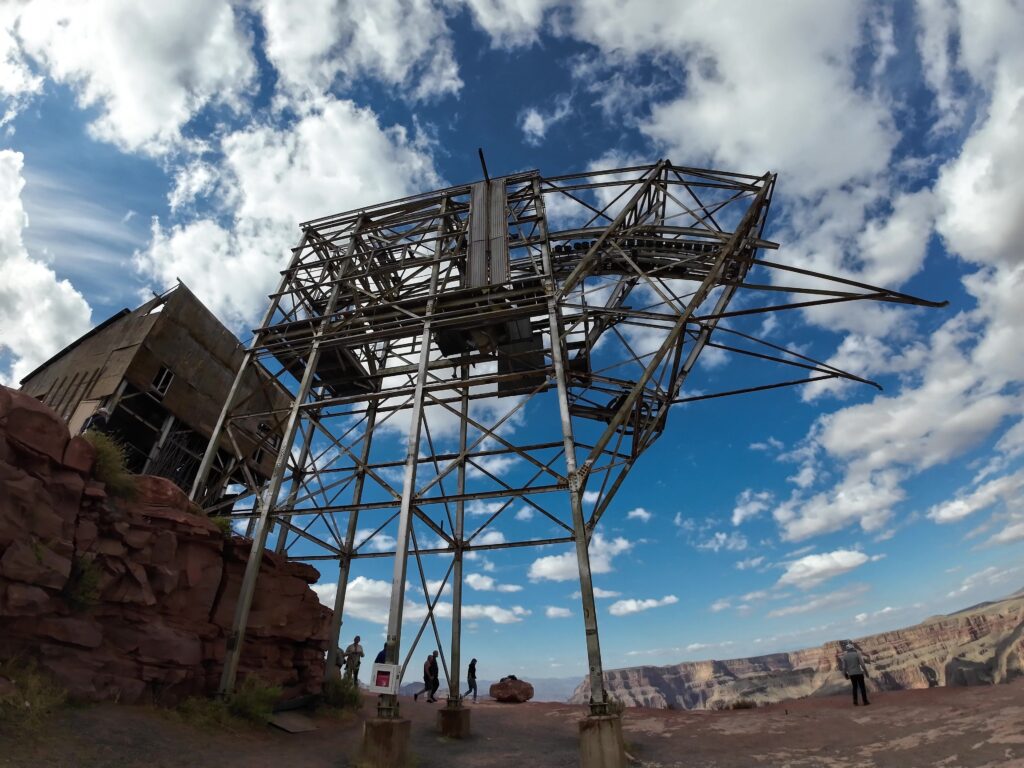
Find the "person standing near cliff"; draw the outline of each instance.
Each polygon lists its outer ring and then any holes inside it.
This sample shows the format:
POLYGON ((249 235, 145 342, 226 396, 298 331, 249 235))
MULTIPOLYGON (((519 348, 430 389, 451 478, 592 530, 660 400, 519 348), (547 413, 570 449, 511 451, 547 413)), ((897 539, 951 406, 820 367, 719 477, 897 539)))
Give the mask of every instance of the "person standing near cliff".
POLYGON ((473 701, 477 702, 477 674, 476 670, 477 660, 473 658, 468 667, 467 677, 468 689, 464 696, 468 696, 471 691, 473 694, 473 701))
POLYGON ((869 705, 865 684, 866 668, 863 657, 851 642, 846 642, 844 646, 844 652, 841 658, 841 668, 846 678, 851 682, 854 706, 859 705, 858 698, 858 690, 865 705, 869 705))
POLYGON ((357 682, 359 670, 361 663, 361 658, 365 655, 362 647, 360 643, 360 636, 356 636, 353 643, 346 648, 345 653, 346 676, 357 682))
POLYGON ((426 659, 424 663, 423 672, 424 688, 420 691, 414 694, 414 700, 415 702, 420 694, 427 694, 427 702, 434 703, 436 699, 434 695, 439 685, 439 673, 437 661, 438 651, 434 650, 426 659))

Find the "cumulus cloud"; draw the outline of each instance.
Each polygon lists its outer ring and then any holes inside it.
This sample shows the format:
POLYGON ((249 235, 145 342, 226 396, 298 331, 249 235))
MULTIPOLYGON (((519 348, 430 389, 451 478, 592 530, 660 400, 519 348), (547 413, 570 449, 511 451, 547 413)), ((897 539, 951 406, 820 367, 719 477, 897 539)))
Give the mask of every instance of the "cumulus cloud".
POLYGON ((545 616, 548 618, 567 618, 572 616, 572 612, 568 609, 563 607, 547 606, 545 609, 545 616))
POLYGON ((217 199, 234 214, 230 228, 217 218, 194 218, 168 226, 154 219, 151 245, 134 255, 138 271, 162 287, 181 277, 216 315, 234 327, 250 324, 266 304, 266 295, 272 291, 298 235, 297 222, 441 185, 430 155, 399 127, 382 127, 373 111, 358 107, 352 101, 328 100, 290 125, 276 127, 257 125, 227 134, 219 143, 223 157, 215 171, 203 170, 203 181, 195 182, 186 173, 171 197, 181 206, 187 202, 182 185, 191 190, 209 185, 207 179, 217 176, 217 199))
POLYGON ((360 78, 372 78, 400 89, 413 98, 422 99, 457 93, 462 86, 443 5, 432 0, 290 0, 261 0, 257 3, 266 33, 266 56, 280 76, 279 86, 293 99, 301 100, 328 92, 332 85, 349 86, 360 78))
POLYGON ((642 507, 637 507, 627 513, 626 517, 631 520, 634 519, 639 520, 644 523, 649 522, 653 516, 653 514, 642 507))
POLYGON ((733 531, 728 533, 719 531, 713 533, 708 537, 696 544, 698 549, 711 551, 716 553, 723 549, 727 551, 742 551, 747 548, 748 542, 745 536, 738 532, 733 531))
POLYGON ((761 556, 756 557, 751 557, 736 562, 735 567, 739 570, 747 570, 760 567, 765 561, 765 557, 761 556))
POLYGON ((571 98, 567 96, 558 97, 556 104, 551 111, 542 111, 534 107, 527 108, 519 117, 519 126, 523 133, 525 142, 532 146, 539 146, 544 140, 551 126, 568 118, 571 113, 571 98))
MULTIPOLYGON (((539 557, 531 564, 528 574, 531 581, 549 580, 554 581, 565 581, 579 578, 578 566, 575 551, 562 554, 539 557)), ((628 551, 633 547, 633 543, 622 537, 607 540, 601 533, 595 533, 589 544, 591 572, 595 574, 606 573, 613 571, 612 561, 615 557, 628 551)))
MULTIPOLYGON (((957 588, 948 593, 947 597, 952 598, 976 591, 980 588, 991 588, 1006 584, 1012 577, 1017 578, 1017 576, 1024 568, 1017 566, 1002 568, 995 566, 990 566, 982 570, 968 575, 957 588)), ((998 595, 990 595, 991 598, 998 595)))
MULTIPOLYGON (((382 625, 387 624, 391 597, 391 582, 359 576, 349 582, 345 599, 345 615, 382 625)), ((488 604, 464 604, 462 614, 464 619, 468 621, 487 619, 497 624, 517 623, 532 614, 530 610, 520 606, 505 607, 488 604)), ((322 604, 333 608, 338 584, 331 582, 311 585, 322 604)), ((426 615, 426 605, 406 598, 402 620, 409 622, 422 620, 426 615)), ((452 604, 441 600, 435 607, 435 617, 451 619, 452 614, 452 604)))
POLYGON ((961 493, 955 498, 933 506, 926 516, 938 523, 956 522, 968 516, 987 509, 1000 502, 1011 504, 1019 501, 1024 483, 1024 469, 1012 474, 993 479, 979 486, 969 493, 961 493))
POLYGON ((22 172, 24 158, 21 153, 0 149, 0 274, 4 275, 0 283, 0 353, 8 352, 11 362, 6 369, 0 367, 0 382, 14 386, 34 368, 90 327, 91 311, 83 296, 66 280, 61 280, 50 267, 30 255, 23 242, 23 231, 29 224, 21 199, 21 194, 25 184, 22 172))
POLYGON ((756 492, 751 489, 745 489, 739 496, 733 510, 732 521, 734 526, 740 525, 745 521, 759 515, 770 508, 770 504, 774 495, 769 491, 756 492))
POLYGON ((785 571, 776 584, 781 587, 792 586, 805 590, 818 586, 825 581, 853 570, 868 562, 871 558, 859 551, 839 549, 832 552, 807 555, 787 564, 785 571))
POLYGON ((626 599, 617 601, 608 608, 610 615, 621 616, 640 612, 677 603, 679 599, 673 595, 668 595, 660 599, 648 598, 650 599, 626 599))
POLYGON ((478 591, 494 591, 510 593, 521 591, 522 587, 520 585, 508 584, 500 584, 492 577, 475 573, 465 576, 465 583, 472 589, 478 591))
POLYGON ((90 130, 98 138, 128 150, 163 154, 183 141, 182 128, 206 107, 219 106, 239 112, 255 87, 257 71, 252 49, 252 35, 231 3, 221 0, 185 0, 173 3, 138 4, 127 0, 99 0, 85 4, 69 0, 34 0, 19 7, 18 31, 24 53, 51 78, 74 88, 80 106, 97 110, 90 130))
POLYGON ((855 585, 850 587, 820 595, 810 594, 800 601, 770 611, 767 615, 770 619, 815 612, 849 606, 869 590, 868 585, 855 585))

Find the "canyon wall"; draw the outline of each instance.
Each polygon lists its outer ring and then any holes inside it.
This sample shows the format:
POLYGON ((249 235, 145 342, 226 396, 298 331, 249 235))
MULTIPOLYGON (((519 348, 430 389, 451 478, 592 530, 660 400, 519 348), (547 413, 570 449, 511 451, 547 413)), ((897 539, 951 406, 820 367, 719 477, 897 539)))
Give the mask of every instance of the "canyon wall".
MULTIPOLYGON (((1024 672, 1024 597, 1016 597, 985 604, 947 616, 935 617, 912 627, 864 637, 853 641, 868 662, 868 690, 896 690, 926 687, 992 684, 1006 681, 1024 672)), ((693 662, 661 667, 647 666, 605 671, 605 681, 609 694, 629 706, 690 709, 727 708, 741 701, 762 704, 803 697, 847 693, 850 686, 839 669, 840 643, 831 642, 819 647, 747 658, 693 662)), ((576 703, 588 703, 590 692, 589 680, 582 681, 569 701, 576 703)))
MULTIPOLYGON (((29 396, 0 386, 0 657, 32 656, 78 698, 171 703, 189 695, 215 692, 218 684, 233 616, 251 541, 226 535, 169 480, 144 476, 136 477, 137 494, 130 502, 111 498, 93 475, 94 448, 81 437, 70 437, 61 418, 29 396)), ((331 610, 322 606, 309 585, 320 577, 315 568, 265 552, 240 663, 239 680, 249 675, 282 687, 286 698, 320 691, 331 610)))

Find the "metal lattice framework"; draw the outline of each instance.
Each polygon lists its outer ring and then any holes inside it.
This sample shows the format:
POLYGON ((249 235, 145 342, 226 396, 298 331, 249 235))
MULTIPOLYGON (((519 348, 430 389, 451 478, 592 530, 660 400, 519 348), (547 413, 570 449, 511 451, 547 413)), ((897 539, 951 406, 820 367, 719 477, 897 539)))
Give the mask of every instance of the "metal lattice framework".
MULTIPOLYGON (((458 706, 463 558, 467 552, 562 543, 576 547, 594 715, 607 711, 587 542, 635 463, 663 432, 673 404, 831 378, 863 379, 728 326, 728 318, 825 304, 865 300, 937 306, 904 294, 763 259, 760 252, 778 247, 762 238, 776 176, 754 176, 661 163, 550 178, 533 171, 450 188, 308 222, 242 366, 263 365, 269 386, 288 394, 289 407, 263 414, 264 435, 252 434, 252 409, 239 419, 246 399, 235 386, 226 403, 210 446, 260 443, 260 450, 277 451, 277 461, 270 482, 236 484, 245 456, 218 474, 209 449, 192 493, 210 512, 249 518, 254 541, 240 596, 221 689, 232 688, 262 553, 274 528, 277 551, 295 559, 337 562, 338 587, 327 668, 334 662, 352 561, 383 556, 394 561, 386 650, 389 663, 399 663, 409 558, 415 563, 427 607, 415 641, 429 628, 443 648, 435 617, 444 586, 451 584, 452 653, 444 662, 452 706, 458 706), (797 379, 684 398, 680 390, 701 354, 709 346, 800 369, 797 379), (518 541, 494 534, 494 523, 526 506, 557 535, 518 541), (439 554, 448 565, 440 585, 427 582, 423 560, 439 554)), ((395 697, 384 696, 380 714, 397 713, 395 697)))

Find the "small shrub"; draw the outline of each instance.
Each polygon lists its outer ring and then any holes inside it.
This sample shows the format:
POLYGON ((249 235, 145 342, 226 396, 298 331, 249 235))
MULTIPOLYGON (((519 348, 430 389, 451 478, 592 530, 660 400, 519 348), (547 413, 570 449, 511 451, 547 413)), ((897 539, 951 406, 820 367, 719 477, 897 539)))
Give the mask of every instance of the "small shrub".
POLYGON ((362 705, 362 697, 356 683, 349 678, 332 678, 324 682, 321 697, 321 704, 326 708, 338 710, 352 709, 359 710, 362 705))
POLYGON ((134 476, 126 468, 126 456, 124 447, 110 436, 94 430, 88 430, 82 436, 96 449, 96 461, 94 473, 96 479, 103 483, 107 494, 113 497, 130 500, 137 494, 134 476))
POLYGON ((282 697, 282 688, 266 685, 256 677, 250 676, 227 698, 227 707, 232 715, 251 722, 264 723, 272 716, 274 706, 282 697))
POLYGON ((230 731, 235 730, 243 724, 230 713, 226 700, 201 697, 191 697, 182 702, 177 708, 177 713, 182 719, 191 724, 205 729, 230 731))
POLYGON ((97 604, 99 600, 99 582, 100 570, 92 558, 78 557, 73 560, 70 575, 62 593, 73 613, 87 610, 97 604))
POLYGON ((211 517, 210 520, 220 531, 220 535, 229 540, 234 532, 231 527, 231 518, 224 515, 217 517, 211 517))
POLYGON ((54 681, 32 661, 15 658, 0 661, 0 677, 10 682, 12 688, 5 693, 0 688, 0 732, 22 732, 38 730, 50 715, 67 702, 67 692, 54 681))

